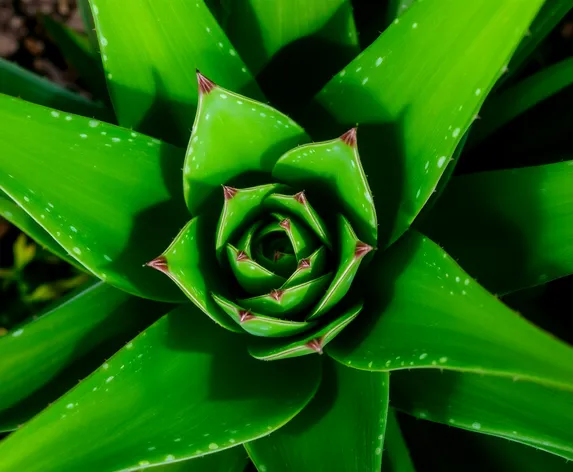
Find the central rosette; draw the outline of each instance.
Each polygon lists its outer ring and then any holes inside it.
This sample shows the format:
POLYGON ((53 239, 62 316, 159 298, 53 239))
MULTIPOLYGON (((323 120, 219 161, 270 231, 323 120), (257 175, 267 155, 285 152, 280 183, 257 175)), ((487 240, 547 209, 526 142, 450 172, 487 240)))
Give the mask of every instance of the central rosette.
POLYGON ((184 187, 187 204, 193 217, 163 254, 148 264, 168 275, 201 310, 225 328, 255 336, 249 350, 254 357, 268 360, 298 356, 319 351, 358 315, 363 306, 351 283, 376 243, 377 225, 372 195, 359 159, 355 128, 330 141, 306 144, 310 141, 304 130, 287 116, 268 106, 220 88, 199 73, 199 105, 184 165, 184 187))

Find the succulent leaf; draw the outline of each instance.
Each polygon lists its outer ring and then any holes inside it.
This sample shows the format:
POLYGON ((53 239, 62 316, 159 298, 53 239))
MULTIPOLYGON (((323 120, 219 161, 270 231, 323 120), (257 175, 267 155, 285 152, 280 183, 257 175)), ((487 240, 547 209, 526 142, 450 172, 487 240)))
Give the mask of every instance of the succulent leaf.
POLYGON ((320 377, 320 359, 291 360, 270 365, 253 359, 246 351, 244 338, 217 327, 188 303, 169 313, 139 335, 91 375, 0 444, 3 469, 35 472, 54 470, 77 470, 88 466, 94 470, 123 470, 187 459, 225 450, 271 433, 289 421, 304 408, 316 392, 320 377), (94 426, 86 431, 85 424, 94 426))
POLYGON ((280 155, 290 149, 309 140, 303 129, 288 117, 269 106, 225 89, 215 84, 198 72, 197 77, 200 84, 199 105, 187 151, 184 170, 184 189, 186 201, 191 214, 196 215, 205 209, 221 185, 233 185, 233 181, 243 182, 263 173, 269 174, 280 155))
POLYGON ((248 443, 244 445, 258 470, 265 468, 270 471, 281 472, 318 470, 376 472, 380 471, 388 405, 389 375, 384 373, 361 372, 353 369, 349 369, 324 357, 322 382, 318 392, 308 406, 287 425, 271 435, 248 443), (348 434, 339 434, 342 428, 348 434))
POLYGON ((262 97, 248 70, 203 1, 171 0, 168 8, 153 3, 136 0, 122 0, 121 4, 113 0, 90 0, 110 94, 120 125, 132 128, 179 145, 185 145, 189 137, 189 125, 197 107, 198 95, 194 75, 197 68, 223 85, 247 93, 253 93, 258 99, 262 97))
POLYGON ((571 460, 573 456, 570 426, 573 422, 573 400, 570 392, 552 388, 529 382, 516 382, 511 379, 449 371, 414 370, 392 374, 392 397, 397 409, 425 419, 476 432, 498 436, 535 447, 571 460))
POLYGON ((326 266, 327 251, 325 247, 321 246, 307 258, 300 260, 296 269, 288 279, 280 288, 284 289, 295 286, 316 278, 323 273, 326 266))
POLYGON ((313 234, 305 225, 305 224, 296 219, 289 216, 285 213, 278 213, 274 212, 270 215, 277 219, 277 224, 285 234, 291 243, 293 252, 298 262, 310 256, 314 251, 317 245, 313 234))
POLYGON ((257 336, 268 337, 272 338, 279 337, 288 337, 306 331, 315 324, 312 322, 285 320, 258 314, 245 309, 219 295, 212 294, 214 300, 221 308, 227 314, 248 333, 257 336))
POLYGON ((324 195, 337 200, 340 209, 347 215, 361 238, 370 244, 376 244, 377 236, 377 222, 372 193, 362 167, 358 151, 355 127, 339 138, 329 141, 310 144, 293 149, 282 156, 276 164, 273 170, 273 176, 279 180, 292 185, 304 188, 319 189, 324 195))
POLYGON ((386 427, 384 442, 384 453, 382 467, 383 471, 386 467, 395 472, 416 472, 407 444, 402 434, 396 415, 394 408, 389 408, 387 416, 386 427))
POLYGON ((253 342, 249 347, 249 352, 254 358, 267 361, 274 360, 305 356, 309 354, 322 354, 325 347, 343 330, 356 318, 362 309, 362 303, 359 303, 347 309, 325 325, 313 330, 309 333, 300 336, 296 339, 292 340, 261 340, 256 343, 253 342))
POLYGON ((455 177, 422 225, 423 231, 443 246, 468 272, 493 293, 506 293, 541 284, 573 273, 573 262, 570 256, 573 246, 573 160, 558 163, 518 169, 493 171, 455 177))
POLYGON ((369 290, 364 312, 327 350, 328 354, 337 360, 354 368, 377 371, 417 368, 446 369, 502 376, 573 390, 573 348, 558 340, 518 315, 483 288, 463 271, 439 246, 420 234, 412 231, 389 249, 383 257, 375 258, 369 269, 369 290))
POLYGON ((243 232, 239 240, 236 245, 238 249, 246 253, 248 257, 252 258, 252 246, 253 238, 263 223, 263 220, 257 220, 243 232))
POLYGON ((58 111, 0 95, 0 120, 3 124, 0 134, 3 150, 0 154, 0 187, 33 218, 73 257, 97 276, 129 293, 163 301, 182 301, 181 292, 160 275, 146 269, 142 265, 160 252, 186 220, 187 215, 180 188, 181 152, 176 148, 135 132, 98 121, 58 111))
POLYGON ((377 40, 330 81, 316 97, 316 106, 322 109, 321 115, 308 120, 309 131, 315 135, 311 125, 322 128, 321 137, 332 132, 333 121, 341 130, 360 122, 361 138, 360 155, 366 174, 377 176, 369 181, 374 195, 384 204, 377 207, 380 234, 379 246, 383 247, 395 240, 408 228, 432 193, 457 145, 473 121, 480 105, 509 60, 543 1, 532 0, 525 3, 509 0, 466 3, 455 0, 445 0, 440 2, 417 2, 383 32, 377 40), (384 172, 379 172, 384 161, 384 172))

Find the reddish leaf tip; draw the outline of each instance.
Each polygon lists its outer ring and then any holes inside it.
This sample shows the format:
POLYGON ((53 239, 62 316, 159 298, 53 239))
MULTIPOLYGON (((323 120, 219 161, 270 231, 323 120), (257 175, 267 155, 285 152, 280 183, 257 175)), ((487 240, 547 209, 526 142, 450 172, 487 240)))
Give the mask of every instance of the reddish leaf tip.
POLYGON ((249 260, 247 253, 241 250, 242 251, 238 251, 236 258, 237 261, 240 261, 249 260))
POLYGON ((290 232, 291 227, 290 223, 290 219, 286 218, 279 223, 279 226, 286 230, 284 231, 290 232))
POLYGON ((238 190, 238 189, 231 187, 223 185, 222 187, 223 187, 224 198, 226 201, 230 200, 237 194, 238 190))
POLYGON ((307 200, 304 189, 303 191, 300 192, 294 195, 293 198, 298 202, 304 205, 307 203, 307 200))
POLYGON ((273 261, 276 262, 281 259, 284 255, 285 254, 277 250, 275 250, 273 257, 273 261))
POLYGON ((239 312, 240 322, 242 323, 256 318, 255 317, 249 310, 240 310, 239 312))
POLYGON ((269 296, 278 302, 280 302, 281 299, 284 293, 284 290, 277 289, 273 289, 270 293, 269 296))
POLYGON ((168 273, 169 269, 166 257, 162 255, 145 264, 147 266, 155 269, 160 271, 164 273, 168 273))
POLYGON ((305 269, 310 268, 311 264, 309 259, 303 259, 299 262, 298 267, 298 269, 305 269))
POLYGON ((305 346, 311 349, 319 354, 323 354, 323 351, 322 338, 318 338, 310 341, 305 344, 305 346))
POLYGON ((199 94, 207 94, 213 90, 216 86, 216 84, 206 77, 198 70, 196 70, 198 85, 199 94))
POLYGON ((342 135, 340 138, 343 142, 352 147, 355 147, 357 143, 357 129, 358 128, 354 127, 342 135))
POLYGON ((355 248, 355 258, 359 258, 364 256, 374 249, 373 247, 367 244, 360 241, 358 241, 355 248))

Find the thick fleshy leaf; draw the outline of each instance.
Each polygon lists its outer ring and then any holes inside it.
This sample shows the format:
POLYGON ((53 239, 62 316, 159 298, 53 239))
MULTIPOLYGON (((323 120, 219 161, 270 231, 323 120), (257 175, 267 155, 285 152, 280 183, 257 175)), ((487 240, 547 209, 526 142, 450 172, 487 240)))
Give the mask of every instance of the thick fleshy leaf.
POLYGON ((271 435, 246 444, 246 448, 257 469, 278 472, 312 471, 317 472, 348 471, 379 472, 381 468, 382 451, 388 406, 389 380, 387 373, 367 373, 348 368, 324 357, 322 382, 317 394, 307 407, 287 425, 271 435))
POLYGON ((283 317, 291 317, 304 311, 317 301, 328 285, 332 277, 331 272, 324 275, 304 283, 284 289, 276 289, 267 294, 240 300, 238 302, 247 308, 262 314, 283 317))
POLYGON ((270 173, 275 163, 282 153, 309 140, 303 129, 288 117, 269 106, 217 86, 205 77, 198 73, 197 78, 200 90, 199 105, 193 126, 193 130, 187 150, 184 171, 184 188, 187 204, 192 214, 196 215, 208 204, 221 185, 242 186, 240 182, 251 178, 253 174, 270 173))
POLYGON ((242 332, 220 309, 210 296, 210 291, 220 289, 224 282, 219 274, 220 269, 217 264, 212 249, 212 230, 207 219, 203 217, 195 217, 187 223, 175 238, 169 247, 158 257, 147 263, 147 265, 167 275, 197 307, 219 325, 234 332, 242 332))
POLYGON ((228 262, 240 286, 248 293, 258 295, 279 288, 286 282, 285 278, 273 273, 249 257, 244 251, 240 251, 230 244, 227 247, 228 262))
POLYGON ((152 321, 152 314, 160 315, 164 306, 145 300, 136 298, 99 282, 76 293, 48 310, 38 318, 26 324, 19 326, 5 336, 0 338, 0 410, 5 410, 31 394, 57 376, 63 369, 95 348, 121 333, 130 329, 134 330, 152 321))
POLYGON ((534 383, 526 382, 516 382, 511 379, 456 372, 441 372, 429 370, 392 373, 392 404, 397 408, 418 417, 481 433, 498 436, 533 446, 569 459, 573 459, 573 434, 571 428, 573 421, 573 393, 549 388, 534 383))
MULTIPOLYGON (((166 464, 157 466, 150 469, 154 472, 244 472, 247 465, 250 461, 244 448, 236 447, 202 457, 187 460, 170 462, 166 464)), ((137 470, 143 469, 146 464, 137 468, 137 470)))
POLYGON ((405 441, 393 408, 389 408, 387 417, 386 432, 384 443, 384 453, 382 467, 382 471, 395 472, 416 472, 408 447, 405 441))
POLYGON ((197 105, 198 97, 194 71, 198 68, 223 85, 237 91, 250 92, 261 98, 258 88, 233 47, 203 1, 171 0, 168 8, 163 8, 152 2, 142 2, 138 0, 90 0, 96 26, 102 58, 111 96, 120 125, 133 128, 180 145, 188 143, 189 131, 197 105))
POLYGON ((285 320, 280 319, 257 314, 247 310, 219 295, 212 294, 214 300, 221 308, 226 313, 239 325, 247 332, 255 336, 270 337, 284 337, 291 336, 306 331, 315 324, 311 322, 305 322, 285 320))
POLYGON ((493 171, 455 177, 423 223, 422 230, 444 247, 474 277, 494 293, 505 293, 540 284, 573 273, 573 185, 573 160, 548 165, 510 170, 493 171))
POLYGON ((367 305, 359 319, 343 332, 327 350, 330 355, 341 362, 359 369, 381 371, 424 367, 438 369, 449 369, 511 377, 517 380, 529 380, 573 390, 573 349, 539 329, 511 310, 472 279, 437 245, 420 234, 412 231, 395 244, 381 257, 375 259, 369 268, 367 305))
POLYGON ((480 119, 475 125, 470 136, 470 145, 478 144, 507 123, 542 101, 556 94, 563 89, 573 84, 573 59, 569 58, 548 67, 533 75, 526 78, 512 87, 489 99, 480 112, 480 119))
POLYGON ((173 311, 142 333, 75 388, 0 444, 2 466, 7 470, 25 470, 29 472, 52 470, 123 470, 200 456, 224 450, 269 434, 292 419, 312 399, 320 380, 320 367, 318 359, 292 360, 270 365, 253 359, 248 355, 244 344, 245 338, 219 328, 189 304, 173 311))
POLYGON ((334 200, 337 207, 347 215, 361 239, 372 245, 376 245, 377 237, 377 222, 372 193, 360 161, 356 138, 356 129, 352 129, 339 138, 329 141, 310 144, 293 149, 280 158, 273 169, 273 176, 281 181, 296 186, 319 191, 330 200, 334 200))
POLYGON ((35 241, 41 246, 47 249, 59 257, 80 270, 86 270, 81 264, 73 258, 69 256, 67 252, 51 237, 49 233, 45 230, 24 210, 4 194, 0 193, 0 215, 35 241))
POLYGON ((96 49, 92 49, 92 45, 88 37, 80 34, 64 24, 58 22, 46 15, 43 19, 43 23, 47 30, 48 34, 52 37, 67 61, 75 70, 87 85, 90 91, 97 97, 103 100, 109 100, 105 77, 100 56, 96 53, 96 49))
POLYGON ((387 14, 388 18, 388 23, 390 23, 397 18, 404 14, 412 5, 416 0, 390 0, 386 3, 388 3, 388 10, 387 14))
POLYGON ((303 356, 316 353, 322 354, 324 347, 329 343, 356 318, 362 309, 362 302, 342 311, 334 320, 310 333, 302 335, 296 339, 284 340, 281 344, 280 340, 260 340, 256 343, 252 343, 249 347, 249 352, 254 358, 268 361, 303 356))
POLYGON ((65 112, 75 113, 108 121, 113 121, 113 114, 100 103, 93 102, 23 68, 0 57, 0 93, 20 98, 40 105, 52 107, 65 112))
POLYGON ((263 201, 267 195, 281 188, 280 184, 267 184, 261 186, 239 189, 224 186, 222 191, 224 195, 224 205, 219 220, 216 235, 216 250, 220 261, 224 260, 224 250, 226 245, 233 237, 241 226, 251 221, 261 213, 263 201))
POLYGON ((180 184, 181 152, 176 148, 132 131, 74 115, 70 115, 5 96, 0 95, 0 122, 4 123, 0 132, 3 151, 0 155, 0 187, 33 218, 77 260, 96 275, 122 290, 145 297, 168 301, 182 300, 180 291, 160 275, 141 266, 167 246, 187 217, 180 184))
POLYGON ((274 252, 272 259, 268 258, 262 251, 260 246, 255 250, 254 257, 259 263, 272 272, 280 275, 284 277, 290 277, 295 271, 297 267, 297 262, 296 257, 292 254, 288 254, 278 251, 278 250, 274 252))
POLYGON ((305 224, 296 219, 291 217, 285 213, 271 213, 272 217, 276 218, 278 226, 282 229, 288 238, 292 246, 292 250, 298 262, 310 256, 314 251, 317 245, 317 242, 312 232, 307 228, 305 224))
POLYGON ((241 237, 237 243, 236 246, 238 249, 246 253, 249 257, 253 257, 252 247, 253 239, 258 230, 264 221, 258 220, 241 233, 241 237))
POLYGON ((309 203, 304 190, 294 195, 284 195, 276 193, 268 196, 264 202, 265 207, 275 210, 286 212, 295 216, 306 223, 315 233, 322 243, 331 248, 332 244, 332 240, 327 227, 320 216, 309 203))
POLYGON ((339 265, 336 273, 330 285, 321 299, 308 316, 307 319, 314 319, 323 316, 337 304, 347 293, 350 288, 363 259, 373 248, 359 240, 347 219, 343 215, 338 215, 339 237, 339 265))
POLYGON ((300 261, 297 268, 285 283, 279 288, 284 289, 295 286, 316 278, 323 274, 326 264, 327 252, 326 247, 322 246, 307 258, 300 261))
POLYGON ((377 206, 381 247, 398 238, 410 225, 432 193, 457 145, 471 124, 481 104, 510 58, 543 1, 493 0, 478 2, 461 2, 457 0, 416 2, 369 47, 329 82, 316 98, 316 105, 322 109, 321 115, 309 119, 309 131, 312 124, 330 132, 336 124, 341 129, 360 124, 360 155, 366 174, 377 177, 369 179, 373 194, 381 204, 377 206))

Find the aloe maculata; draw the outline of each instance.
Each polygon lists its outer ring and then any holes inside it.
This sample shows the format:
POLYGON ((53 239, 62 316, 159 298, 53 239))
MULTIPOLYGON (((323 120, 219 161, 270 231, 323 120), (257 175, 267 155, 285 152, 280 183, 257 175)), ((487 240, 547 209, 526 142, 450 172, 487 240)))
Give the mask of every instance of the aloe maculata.
POLYGON ((9 63, 0 63, 1 84, 0 94, 0 214, 59 256, 97 279, 0 339, 0 431, 12 432, 0 444, 0 471, 140 470, 148 467, 195 471, 342 471, 415 470, 395 412, 521 443, 514 449, 499 441, 479 443, 489 452, 500 446, 507 466, 566 470, 573 455, 573 348, 518 315, 497 297, 573 274, 573 161, 451 177, 455 161, 517 116, 572 83, 569 60, 521 80, 517 71, 570 7, 572 2, 531 0, 428 0, 389 2, 387 16, 364 23, 363 39, 378 28, 385 30, 371 45, 360 44, 350 0, 232 0, 227 2, 127 0, 92 0, 81 3, 89 32, 86 38, 50 21, 47 25, 69 59, 85 77, 98 101, 77 97, 9 63), (473 123, 485 99, 484 124, 473 123))

